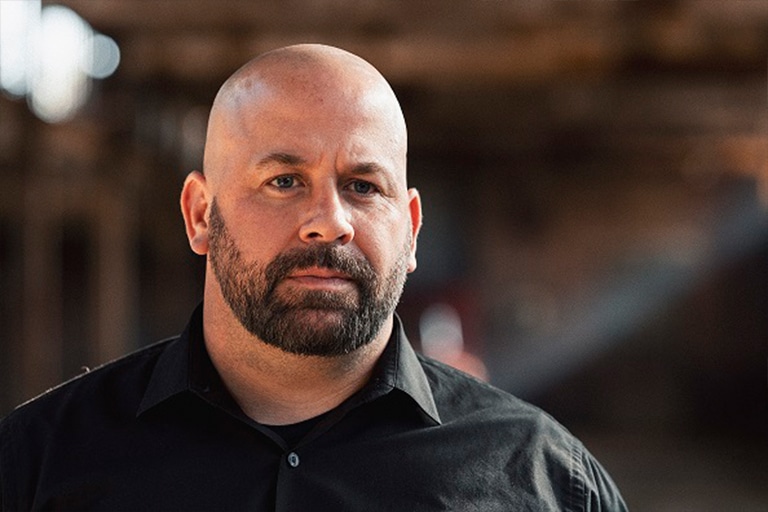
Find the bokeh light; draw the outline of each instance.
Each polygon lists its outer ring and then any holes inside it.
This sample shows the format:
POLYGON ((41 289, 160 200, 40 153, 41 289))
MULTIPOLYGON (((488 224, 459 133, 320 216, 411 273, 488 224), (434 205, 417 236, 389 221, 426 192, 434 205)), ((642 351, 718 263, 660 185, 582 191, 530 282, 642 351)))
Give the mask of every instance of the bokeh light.
POLYGON ((97 33, 93 33, 89 42, 92 49, 89 60, 83 63, 83 69, 87 74, 93 78, 100 79, 107 78, 115 72, 120 62, 120 50, 116 42, 111 38, 105 35, 97 33))
POLYGON ((120 51, 116 42, 107 36, 93 31, 89 24, 69 8, 57 5, 42 7, 39 0, 3 0, 0 4, 0 87, 11 97, 26 96, 31 109, 40 119, 50 123, 62 122, 72 118, 87 101, 91 90, 91 78, 104 79, 114 73, 120 62, 120 51))
POLYGON ((32 61, 36 50, 35 45, 41 10, 40 0, 2 0, 0 4, 0 88, 11 96, 22 97, 28 92, 28 77, 32 69, 32 61))

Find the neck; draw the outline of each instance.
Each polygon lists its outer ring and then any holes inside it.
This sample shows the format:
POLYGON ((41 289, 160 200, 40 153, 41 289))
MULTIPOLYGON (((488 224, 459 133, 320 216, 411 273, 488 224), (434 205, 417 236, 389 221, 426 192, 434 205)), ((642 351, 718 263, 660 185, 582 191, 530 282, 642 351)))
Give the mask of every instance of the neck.
POLYGON ((296 423, 316 416, 336 407, 364 386, 369 380, 375 365, 384 349, 391 333, 393 323, 391 318, 372 342, 350 354, 336 357, 306 356, 292 354, 265 343, 246 331, 232 315, 227 307, 217 307, 205 302, 203 316, 203 328, 206 347, 213 363, 226 386, 247 416, 262 424, 279 425, 296 423))

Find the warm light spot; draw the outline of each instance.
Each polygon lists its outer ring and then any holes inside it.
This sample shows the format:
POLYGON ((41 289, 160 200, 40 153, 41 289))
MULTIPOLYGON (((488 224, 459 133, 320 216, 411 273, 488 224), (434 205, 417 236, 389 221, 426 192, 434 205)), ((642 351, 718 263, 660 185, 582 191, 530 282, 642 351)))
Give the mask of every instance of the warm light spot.
POLYGON ((419 325, 422 349, 426 355, 433 355, 445 352, 459 352, 463 350, 464 343, 463 339, 461 318, 456 310, 448 304, 439 303, 432 305, 425 310, 421 316, 419 325))

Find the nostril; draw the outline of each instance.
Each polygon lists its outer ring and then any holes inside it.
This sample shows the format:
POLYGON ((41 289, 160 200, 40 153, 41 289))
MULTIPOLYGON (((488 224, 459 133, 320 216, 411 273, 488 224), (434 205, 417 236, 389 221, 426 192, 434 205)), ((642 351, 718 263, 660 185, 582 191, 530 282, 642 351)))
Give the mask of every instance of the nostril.
POLYGON ((299 234, 300 238, 308 242, 348 243, 354 236, 354 229, 348 214, 344 209, 337 199, 334 203, 324 203, 316 208, 309 211, 307 216, 302 222, 299 234))

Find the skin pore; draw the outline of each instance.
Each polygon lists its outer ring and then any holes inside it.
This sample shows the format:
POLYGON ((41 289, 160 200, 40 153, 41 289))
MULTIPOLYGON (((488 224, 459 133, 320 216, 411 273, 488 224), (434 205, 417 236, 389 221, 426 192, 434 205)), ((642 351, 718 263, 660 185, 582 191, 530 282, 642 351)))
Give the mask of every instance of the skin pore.
POLYGON ((207 135, 203 173, 193 172, 186 179, 180 200, 189 242, 194 252, 208 256, 204 294, 203 327, 207 349, 224 382, 247 416, 266 424, 290 424, 310 418, 337 406, 366 383, 392 332, 392 316, 407 273, 415 269, 416 240, 422 216, 418 193, 406 185, 406 128, 399 105, 387 82, 368 62, 341 50, 319 45, 298 45, 263 54, 236 72, 221 88, 212 108, 207 135), (282 327, 267 334, 249 322, 253 306, 271 298, 286 306, 272 315, 282 327), (332 344, 341 332, 373 301, 381 318, 337 345, 332 344))

